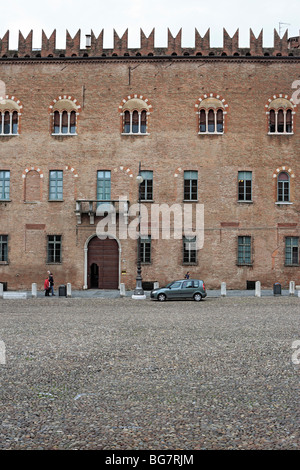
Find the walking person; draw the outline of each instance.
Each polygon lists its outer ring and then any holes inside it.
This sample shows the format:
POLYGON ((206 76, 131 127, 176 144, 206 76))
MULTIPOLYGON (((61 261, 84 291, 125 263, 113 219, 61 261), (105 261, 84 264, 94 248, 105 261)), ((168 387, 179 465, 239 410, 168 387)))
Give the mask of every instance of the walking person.
POLYGON ((49 277, 48 277, 50 285, 50 289, 52 296, 55 296, 54 291, 54 279, 52 274, 49 270, 48 273, 49 277))
POLYGON ((49 296, 50 289, 50 285, 49 278, 46 278, 44 282, 44 284, 45 296, 49 296))

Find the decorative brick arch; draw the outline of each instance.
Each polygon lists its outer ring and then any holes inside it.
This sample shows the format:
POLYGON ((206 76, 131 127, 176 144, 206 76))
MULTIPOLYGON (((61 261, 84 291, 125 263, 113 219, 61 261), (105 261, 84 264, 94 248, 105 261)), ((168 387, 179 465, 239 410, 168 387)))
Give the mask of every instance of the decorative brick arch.
MULTIPOLYGON (((136 110, 140 110, 146 111, 146 118, 147 116, 146 124, 147 132, 140 135, 146 135, 149 131, 149 117, 153 110, 152 104, 150 103, 149 99, 142 95, 136 94, 132 94, 125 97, 121 102, 119 106, 120 122, 120 132, 123 133, 123 124, 124 126, 123 120, 125 115, 125 111, 129 111, 131 113, 136 110), (129 105, 131 99, 133 104, 132 109, 129 105), (135 109, 134 104, 137 104, 135 109)), ((128 135, 132 135, 131 131, 128 135)), ((132 134, 135 135, 137 134, 132 134)))
POLYGON ((71 171, 71 173, 73 173, 74 178, 78 178, 79 175, 76 169, 73 167, 69 165, 67 165, 66 168, 66 170, 71 171))
POLYGON ((22 174, 23 182, 23 201, 27 201, 30 202, 30 198, 28 196, 28 187, 27 190, 27 195, 26 192, 26 180, 27 174, 31 172, 36 172, 39 176, 40 180, 39 195, 39 199, 37 200, 41 201, 42 199, 42 183, 44 176, 43 172, 42 171, 39 167, 32 167, 34 166, 30 167, 25 168, 25 169, 22 174))
MULTIPOLYGON (((223 109, 223 133, 226 132, 226 124, 225 115, 227 114, 229 105, 228 104, 226 100, 220 94, 211 92, 209 93, 205 93, 200 95, 200 96, 197 100, 194 106, 196 111, 197 119, 197 131, 199 134, 199 129, 200 125, 199 121, 200 117, 200 109, 203 108, 202 103, 206 100, 213 98, 214 100, 218 100, 221 104, 221 106, 223 109)), ((211 133, 212 135, 215 133, 211 133)), ((206 133, 202 133, 205 134, 206 136, 206 133)))
POLYGON ((48 110, 50 114, 53 113, 53 108, 54 108, 56 103, 60 102, 62 100, 67 100, 73 103, 75 109, 75 107, 77 108, 77 112, 78 114, 80 113, 82 109, 80 104, 79 104, 78 100, 71 95, 59 95, 59 96, 52 100, 52 101, 49 106, 48 110))
POLYGON ((131 169, 129 167, 123 166, 118 167, 114 168, 114 172, 120 171, 127 175, 131 178, 133 177, 133 173, 131 169))
POLYGON ((274 186, 273 188, 275 201, 277 198, 277 179, 278 175, 282 172, 284 172, 288 174, 290 178, 290 201, 294 201, 295 199, 295 183, 294 185, 295 174, 291 167, 287 165, 283 165, 283 166, 276 168, 276 169, 273 173, 273 180, 274 186))
POLYGON ((55 111, 59 111, 59 109, 55 109, 56 104, 58 108, 60 104, 64 101, 70 102, 69 103, 69 109, 65 109, 62 107, 61 111, 65 110, 66 111, 70 110, 71 111, 75 111, 76 113, 76 130, 78 126, 78 121, 82 110, 81 106, 77 99, 73 96, 72 95, 64 94, 65 95, 60 95, 54 99, 53 99, 48 108, 48 111, 51 118, 50 121, 50 129, 49 129, 51 134, 53 133, 54 119, 54 113, 55 111))
MULTIPOLYGON (((2 97, 0 93, 0 112, 8 111, 12 112, 13 111, 18 113, 18 134, 20 134, 21 130, 21 118, 20 120, 23 110, 23 105, 21 101, 13 95, 4 94, 2 97)), ((5 87, 5 84, 3 81, 4 85, 5 87)))
POLYGON ((137 94, 131 94, 133 95, 129 95, 122 100, 119 106, 119 113, 122 114, 123 114, 123 109, 125 104, 130 100, 134 99, 138 99, 144 101, 146 104, 148 109, 148 113, 149 113, 153 112, 153 108, 152 105, 149 100, 145 96, 137 94))
MULTIPOLYGON (((288 101, 291 106, 289 108, 291 109, 292 113, 292 133, 294 133, 295 127, 295 120, 294 118, 297 105, 291 96, 287 94, 280 93, 280 94, 273 95, 272 97, 268 99, 265 105, 267 133, 269 130, 269 123, 270 107, 271 103, 275 101, 276 100, 288 101)), ((283 109, 279 107, 278 109, 283 109)))

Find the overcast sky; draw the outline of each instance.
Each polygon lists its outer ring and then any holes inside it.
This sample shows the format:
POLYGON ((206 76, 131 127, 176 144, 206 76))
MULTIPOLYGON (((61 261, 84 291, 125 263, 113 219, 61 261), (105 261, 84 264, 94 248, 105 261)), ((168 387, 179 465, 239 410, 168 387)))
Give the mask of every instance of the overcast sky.
POLYGON ((184 47, 194 47, 195 35, 195 27, 203 37, 209 27, 212 47, 222 47, 224 26, 231 37, 239 28, 240 47, 249 47, 249 31, 251 27, 256 37, 263 28, 263 46, 268 47, 273 47, 273 35, 274 27, 279 33, 279 23, 285 23, 280 26, 281 37, 287 28, 290 36, 298 36, 300 27, 300 0, 290 0, 286 2, 278 0, 136 0, 19 0, 7 1, 1 0, 0 38, 10 29, 10 49, 16 49, 18 44, 18 35, 19 29, 25 37, 33 29, 33 48, 41 48, 41 36, 43 28, 48 38, 55 28, 57 32, 57 48, 65 48, 66 29, 70 32, 72 37, 81 29, 81 46, 85 47, 85 34, 89 34, 92 29, 96 36, 104 29, 104 47, 109 48, 113 46, 113 29, 121 37, 128 27, 129 47, 140 47, 140 27, 148 37, 154 27, 155 29, 155 47, 165 47, 167 43, 167 30, 170 29, 174 37, 182 27, 182 43, 184 47))

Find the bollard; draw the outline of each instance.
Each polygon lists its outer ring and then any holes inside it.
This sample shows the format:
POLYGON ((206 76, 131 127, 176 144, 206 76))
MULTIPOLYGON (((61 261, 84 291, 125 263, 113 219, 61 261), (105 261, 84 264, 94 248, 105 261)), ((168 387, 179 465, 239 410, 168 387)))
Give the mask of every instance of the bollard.
POLYGON ((153 289, 158 289, 159 287, 159 282, 155 281, 153 285, 153 289))
POLYGON ((67 283, 67 297, 71 297, 71 283, 67 283))
POLYGON ((300 285, 296 285, 295 288, 297 289, 298 293, 298 297, 300 297, 300 285))
POLYGON ((295 283, 294 281, 290 281, 289 286, 289 295, 294 295, 295 293, 295 283))
POLYGON ((257 297, 261 297, 261 285, 260 281, 256 281, 255 284, 255 296, 257 297))
POLYGON ((222 297, 226 296, 226 284, 227 283, 223 282, 221 284, 221 296, 224 296, 222 297))
POLYGON ((3 285, 4 284, 0 283, 0 298, 3 298, 3 285))
POLYGON ((122 297, 126 295, 125 292, 125 285, 126 284, 122 283, 120 285, 120 296, 122 297))
POLYGON ((32 298, 37 298, 37 285, 36 283, 32 283, 32 298))

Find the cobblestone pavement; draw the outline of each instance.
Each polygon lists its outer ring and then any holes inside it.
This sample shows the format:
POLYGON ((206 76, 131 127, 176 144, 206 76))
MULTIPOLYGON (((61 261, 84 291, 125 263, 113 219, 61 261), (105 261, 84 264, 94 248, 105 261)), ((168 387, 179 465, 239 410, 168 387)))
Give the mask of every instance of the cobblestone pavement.
POLYGON ((0 300, 0 340, 5 346, 5 363, 0 364, 0 449, 102 449, 133 450, 258 449, 299 449, 299 367, 293 359, 295 341, 299 340, 300 299, 296 296, 234 297, 209 297, 203 302, 183 301, 160 303, 149 300, 137 301, 128 298, 52 298, 17 300, 0 300))

